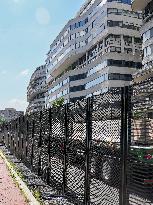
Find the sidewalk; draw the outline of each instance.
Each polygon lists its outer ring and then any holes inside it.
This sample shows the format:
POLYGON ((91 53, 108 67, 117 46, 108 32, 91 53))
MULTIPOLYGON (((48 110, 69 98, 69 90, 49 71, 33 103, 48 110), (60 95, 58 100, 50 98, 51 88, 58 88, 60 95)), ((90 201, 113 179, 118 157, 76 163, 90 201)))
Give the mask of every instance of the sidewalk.
POLYGON ((1 157, 0 158, 0 205, 28 205, 25 198, 21 193, 20 189, 16 186, 7 168, 5 163, 1 157))

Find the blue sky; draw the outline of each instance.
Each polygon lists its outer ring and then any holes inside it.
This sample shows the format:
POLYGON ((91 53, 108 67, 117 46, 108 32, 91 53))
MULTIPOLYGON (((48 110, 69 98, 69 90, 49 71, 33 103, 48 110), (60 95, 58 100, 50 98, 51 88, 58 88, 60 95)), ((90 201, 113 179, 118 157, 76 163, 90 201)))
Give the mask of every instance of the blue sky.
POLYGON ((13 107, 19 110, 25 109, 27 105, 26 100, 26 89, 31 75, 35 68, 45 62, 46 54, 49 50, 49 46, 69 19, 73 17, 79 9, 82 4, 83 4, 84 0, 0 0, 0 109, 4 109, 6 107, 13 107))

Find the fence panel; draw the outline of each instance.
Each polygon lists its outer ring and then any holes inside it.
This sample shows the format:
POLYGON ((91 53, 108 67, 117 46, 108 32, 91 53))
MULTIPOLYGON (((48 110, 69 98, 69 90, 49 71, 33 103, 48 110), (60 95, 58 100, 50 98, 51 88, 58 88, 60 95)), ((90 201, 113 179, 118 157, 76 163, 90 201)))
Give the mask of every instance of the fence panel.
POLYGON ((27 151, 26 164, 31 170, 33 166, 33 156, 34 158, 33 149, 34 143, 33 141, 35 128, 35 124, 33 115, 29 115, 31 116, 28 116, 28 124, 27 137, 27 141, 26 143, 27 147, 27 151))
POLYGON ((120 200, 121 178, 121 136, 121 112, 122 108, 121 99, 121 90, 113 91, 93 98, 92 123, 91 161, 91 182, 90 186, 91 198, 91 204, 100 205, 104 204, 111 205, 119 205, 120 200))
POLYGON ((40 154, 41 158, 41 168, 40 166, 41 174, 42 176, 45 181, 47 180, 47 173, 49 166, 48 168, 49 164, 48 151, 48 144, 50 135, 49 131, 50 132, 49 114, 49 110, 43 110, 42 113, 42 118, 41 122, 42 128, 42 134, 41 132, 42 137, 41 150, 40 154))
POLYGON ((70 104, 68 110, 69 119, 68 126, 67 151, 67 181, 67 185, 66 194, 73 202, 74 200, 76 204, 84 204, 84 200, 85 180, 85 164, 86 144, 86 120, 87 104, 86 100, 82 101, 79 102, 79 101, 74 104, 70 104))
POLYGON ((33 129, 32 134, 34 136, 31 136, 31 141, 32 142, 28 142, 28 147, 29 145, 29 143, 33 143, 30 145, 32 146, 31 148, 31 152, 33 152, 32 156, 33 156, 32 164, 32 168, 34 172, 38 174, 38 170, 39 158, 39 140, 41 125, 41 113, 39 112, 35 112, 33 116, 33 120, 32 124, 33 122, 32 129, 33 129), (33 127, 34 125, 34 129, 33 127), (34 134, 33 132, 34 130, 34 134))
POLYGON ((63 194, 63 182, 64 160, 64 138, 65 134, 64 125, 64 107, 59 107, 61 108, 54 108, 51 110, 50 127, 50 152, 50 165, 49 182, 51 186, 57 189, 59 194, 63 194))
POLYGON ((139 83, 133 85, 132 89, 133 93, 131 94, 132 98, 132 126, 130 130, 131 134, 131 142, 129 150, 130 150, 128 160, 128 184, 129 200, 129 204, 133 204, 137 205, 140 204, 149 205, 153 204, 153 162, 152 158, 153 154, 153 114, 152 110, 153 100, 153 78, 151 78, 139 83))

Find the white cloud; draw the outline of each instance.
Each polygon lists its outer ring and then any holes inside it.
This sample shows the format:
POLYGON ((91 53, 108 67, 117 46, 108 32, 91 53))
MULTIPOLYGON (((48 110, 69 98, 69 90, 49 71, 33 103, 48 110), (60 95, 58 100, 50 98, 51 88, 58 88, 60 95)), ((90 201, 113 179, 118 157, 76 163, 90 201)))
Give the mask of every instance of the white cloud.
POLYGON ((37 21, 40 25, 45 25, 49 24, 50 20, 50 16, 49 11, 45 8, 41 7, 43 8, 37 8, 35 16, 37 21))
POLYGON ((21 1, 19 0, 13 0, 14 3, 19 3, 21 1))
POLYGON ((25 0, 11 0, 12 2, 17 4, 20 3, 21 3, 25 0))
POLYGON ((7 73, 7 71, 5 70, 1 70, 0 73, 0 75, 6 75, 7 73))
POLYGON ((18 77, 24 77, 29 75, 29 69, 24 69, 26 70, 22 70, 19 74, 18 77))
POLYGON ((0 106, 0 109, 10 108, 14 108, 19 111, 25 111, 28 105, 29 104, 25 101, 27 100, 19 99, 13 98, 15 99, 10 99, 9 101, 5 103, 5 106, 4 104, 0 106))

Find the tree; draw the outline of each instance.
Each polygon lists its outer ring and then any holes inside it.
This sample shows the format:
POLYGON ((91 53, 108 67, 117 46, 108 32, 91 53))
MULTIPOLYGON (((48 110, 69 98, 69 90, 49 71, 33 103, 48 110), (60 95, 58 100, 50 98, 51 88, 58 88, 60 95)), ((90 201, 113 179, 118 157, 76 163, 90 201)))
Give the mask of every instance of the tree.
POLYGON ((52 106, 55 107, 59 107, 63 105, 64 103, 64 98, 62 97, 58 99, 54 101, 53 100, 52 106))
POLYGON ((5 121, 5 120, 1 115, 0 117, 0 125, 4 123, 5 121))

